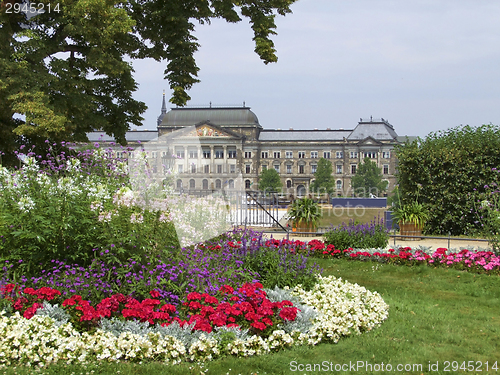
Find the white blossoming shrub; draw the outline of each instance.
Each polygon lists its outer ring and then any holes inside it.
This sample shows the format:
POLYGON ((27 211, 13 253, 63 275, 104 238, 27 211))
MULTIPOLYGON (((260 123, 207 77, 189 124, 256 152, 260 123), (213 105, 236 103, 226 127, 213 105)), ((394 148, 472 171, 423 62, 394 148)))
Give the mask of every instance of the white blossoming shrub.
POLYGON ((315 318, 315 323, 309 334, 309 344, 316 344, 325 338, 334 342, 338 341, 340 337, 348 335, 353 332, 358 334, 372 329, 388 318, 388 306, 377 292, 372 292, 356 284, 352 284, 334 276, 325 277, 319 276, 319 281, 311 291, 306 291, 297 286, 293 293, 300 297, 303 303, 316 308, 319 312, 319 316, 315 318))
POLYGON ((17 313, 9 318, 2 315, 0 321, 0 363, 3 365, 20 364, 28 366, 35 365, 42 366, 60 361, 71 363, 77 361, 84 362, 87 358, 87 345, 82 339, 82 335, 75 331, 70 323, 58 327, 54 323, 55 321, 51 318, 38 315, 29 320, 17 313))
POLYGON ((356 284, 352 284, 332 276, 320 277, 317 285, 310 291, 303 290, 300 286, 285 292, 275 290, 275 294, 290 293, 304 306, 308 306, 310 310, 315 310, 318 314, 311 314, 311 324, 300 330, 287 331, 282 329, 276 329, 268 338, 236 332, 232 329, 215 330, 209 334, 198 332, 195 340, 184 340, 184 330, 179 327, 169 331, 168 327, 149 328, 140 323, 134 325, 109 321, 94 332, 79 334, 70 323, 62 324, 49 316, 58 316, 55 311, 46 316, 36 315, 28 321, 17 313, 9 317, 0 313, 0 365, 7 366, 14 364, 29 366, 42 366, 61 361, 65 363, 99 361, 117 361, 124 360, 138 362, 149 360, 172 364, 188 361, 201 362, 211 360, 225 354, 241 357, 260 355, 298 345, 315 345, 322 341, 336 342, 343 336, 369 331, 380 324, 388 317, 388 306, 378 293, 369 291, 356 284), (177 338, 168 334, 176 331, 177 338))

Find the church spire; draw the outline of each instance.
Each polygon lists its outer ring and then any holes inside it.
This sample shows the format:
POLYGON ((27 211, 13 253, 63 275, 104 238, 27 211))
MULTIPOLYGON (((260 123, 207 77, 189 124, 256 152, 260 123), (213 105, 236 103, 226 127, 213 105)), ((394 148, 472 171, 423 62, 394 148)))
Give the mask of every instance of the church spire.
POLYGON ((161 112, 160 116, 157 119, 157 126, 160 126, 162 122, 163 118, 165 115, 167 111, 165 95, 165 90, 163 90, 163 95, 161 112))
POLYGON ((168 111, 167 110, 165 98, 165 90, 163 90, 163 95, 162 106, 161 113, 164 114, 168 111))

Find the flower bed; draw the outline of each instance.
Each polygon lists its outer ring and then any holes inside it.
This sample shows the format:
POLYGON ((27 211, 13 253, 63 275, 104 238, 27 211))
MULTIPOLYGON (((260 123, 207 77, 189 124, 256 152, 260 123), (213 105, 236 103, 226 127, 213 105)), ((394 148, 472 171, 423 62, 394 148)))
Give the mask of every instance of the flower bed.
MULTIPOLYGON (((319 280, 313 289, 306 291, 299 286, 287 291, 274 290, 267 293, 255 285, 246 284, 236 293, 229 288, 224 288, 220 293, 230 295, 233 303, 220 303, 214 310, 224 311, 225 317, 240 316, 236 311, 227 314, 227 309, 244 308, 245 301, 241 302, 242 296, 261 303, 252 307, 257 315, 267 310, 269 319, 266 323, 261 316, 262 323, 268 326, 272 323, 273 329, 268 335, 249 334, 248 330, 228 326, 218 326, 217 317, 211 320, 215 329, 204 332, 196 329, 198 319, 183 324, 175 323, 164 326, 160 324, 150 325, 147 317, 143 315, 144 324, 132 320, 129 327, 124 329, 124 322, 106 321, 93 331, 79 331, 71 322, 40 315, 43 311, 57 315, 55 307, 46 302, 31 319, 26 319, 17 312, 8 318, 3 312, 0 321, 0 363, 4 365, 17 364, 42 366, 61 361, 68 363, 102 360, 111 361, 125 360, 134 361, 153 360, 174 364, 183 361, 201 361, 214 359, 222 355, 251 356, 267 353, 291 346, 304 344, 315 345, 322 341, 336 342, 343 336, 371 330, 388 317, 388 307, 378 293, 372 293, 361 287, 330 276, 319 280), (279 296, 287 293, 297 302, 298 309, 291 301, 271 302, 266 296, 279 296), (311 323, 301 326, 292 324, 299 319, 311 323), (121 324, 122 330, 115 328, 121 324)), ((196 294, 191 296, 185 308, 200 314, 204 306, 217 305, 214 299, 196 294)), ((29 295, 46 300, 58 294, 45 288, 45 290, 28 290, 29 295)), ((80 319, 85 316, 85 308, 71 310, 79 298, 72 297, 65 302, 70 312, 81 311, 80 319), (74 301, 73 306, 67 301, 74 301)), ((158 300, 141 301, 142 312, 153 306, 159 306, 158 300)), ((262 326, 249 324, 256 331, 265 331, 262 326)), ((167 307, 168 312, 172 312, 172 305, 162 304, 167 307)), ((249 321, 257 322, 254 314, 249 321)), ((157 316, 159 322, 165 316, 157 316)))
POLYGON ((361 224, 351 219, 348 224, 344 223, 336 227, 333 227, 324 234, 325 243, 329 245, 334 245, 340 249, 345 249, 350 247, 355 248, 375 248, 387 246, 389 239, 389 233, 385 226, 383 219, 377 217, 369 223, 361 224))
MULTIPOLYGON (((161 294, 157 291, 150 291, 151 297, 140 301, 132 297, 121 294, 116 294, 102 300, 94 307, 90 301, 84 299, 79 295, 74 295, 62 301, 62 313, 81 331, 90 331, 98 326, 102 318, 117 318, 123 320, 135 320, 152 324, 159 324, 164 327, 176 322, 182 327, 193 325, 192 329, 211 333, 215 327, 235 327, 239 329, 248 329, 252 332, 264 335, 269 334, 270 328, 286 321, 294 321, 297 315, 297 308, 288 300, 271 302, 268 298, 260 283, 246 283, 236 291, 230 285, 223 285, 215 297, 206 293, 191 292, 187 295, 186 300, 177 307, 158 299, 161 294)), ((26 288, 21 292, 18 285, 9 284, 0 288, 0 292, 6 300, 10 301, 14 310, 22 314, 24 318, 31 319, 39 309, 43 309, 45 302, 57 303, 61 301, 61 291, 45 287, 36 290, 32 288, 26 288)))
POLYGON ((177 306, 182 299, 192 292, 215 294, 223 284, 240 285, 246 282, 260 282, 265 288, 301 285, 310 289, 316 281, 316 276, 320 271, 318 266, 310 259, 308 246, 302 242, 279 241, 265 238, 261 233, 248 230, 235 230, 201 245, 183 248, 175 252, 165 253, 162 257, 142 256, 121 263, 114 255, 114 247, 94 253, 95 258, 88 267, 52 259, 52 267, 44 269, 39 275, 28 277, 19 273, 18 262, 6 261, 3 266, 4 276, 0 278, 0 285, 15 282, 19 283, 22 290, 26 287, 40 288, 44 286, 60 290, 63 296, 78 294, 96 304, 103 299, 119 293, 141 299, 149 298, 151 290, 158 291, 162 300, 177 306))
POLYGON ((397 249, 388 249, 387 251, 379 249, 375 249, 355 250, 351 248, 340 250, 336 249, 332 244, 327 246, 321 241, 315 240, 308 243, 313 253, 326 258, 344 258, 360 260, 367 260, 412 266, 422 264, 435 267, 446 267, 475 272, 484 273, 500 274, 500 256, 491 251, 462 249, 458 251, 449 250, 445 248, 438 248, 434 252, 424 249, 412 249, 409 247, 401 247, 397 249))
MULTIPOLYGON (((310 256, 320 254, 312 244, 296 241, 268 239, 258 232, 235 230, 227 233, 225 215, 215 207, 227 205, 219 199, 194 201, 172 197, 168 182, 161 183, 131 172, 131 164, 115 158, 96 144, 94 150, 83 151, 69 150, 43 157, 28 151, 22 169, 10 171, 0 167, 1 205, 4 211, 0 217, 0 258, 3 263, 0 278, 0 364, 45 365, 61 361, 68 363, 102 360, 159 361, 167 363, 208 360, 224 355, 251 356, 294 345, 316 344, 324 340, 335 342, 342 336, 371 329, 387 318, 387 306, 379 295, 334 278, 322 278, 320 269, 310 256)), ((128 160, 140 162, 144 151, 128 160)))

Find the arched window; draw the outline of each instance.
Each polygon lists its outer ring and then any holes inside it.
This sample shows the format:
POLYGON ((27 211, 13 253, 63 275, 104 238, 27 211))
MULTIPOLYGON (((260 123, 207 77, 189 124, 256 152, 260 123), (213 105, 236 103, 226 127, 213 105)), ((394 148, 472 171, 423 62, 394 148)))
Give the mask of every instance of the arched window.
POLYGON ((176 183, 176 186, 178 190, 182 189, 182 180, 180 179, 178 179, 176 183))
POLYGON ((203 179, 202 184, 202 189, 204 190, 208 190, 208 181, 207 179, 203 179))
POLYGON ((250 189, 251 184, 250 180, 245 180, 245 189, 250 189))
POLYGON ((234 189, 234 180, 230 179, 228 183, 229 190, 230 189, 234 189))
POLYGON ((217 189, 221 189, 222 186, 221 181, 222 180, 218 179, 215 181, 215 188, 217 189))
POLYGON ((291 188, 292 186, 292 181, 291 180, 287 180, 286 182, 286 186, 287 188, 291 188))
POLYGON ((306 195, 306 189, 304 185, 298 185, 297 188, 297 195, 300 197, 302 197, 306 195))
POLYGON ((195 189, 195 181, 194 179, 190 179, 189 182, 189 188, 191 189, 195 189))
POLYGON ((336 186, 337 190, 341 190, 342 188, 342 182, 341 180, 337 180, 336 182, 336 186))

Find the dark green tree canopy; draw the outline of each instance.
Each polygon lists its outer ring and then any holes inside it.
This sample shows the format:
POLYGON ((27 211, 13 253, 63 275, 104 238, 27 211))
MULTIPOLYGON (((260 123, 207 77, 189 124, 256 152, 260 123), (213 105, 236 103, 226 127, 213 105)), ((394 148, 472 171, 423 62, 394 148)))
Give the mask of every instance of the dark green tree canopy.
POLYGON ((387 190, 388 181, 382 181, 382 174, 381 169, 377 167, 376 163, 367 158, 365 158, 363 163, 359 164, 355 175, 351 180, 351 186, 356 196, 364 197, 368 197, 372 194, 376 196, 387 190))
POLYGON ((331 162, 327 159, 321 158, 318 162, 316 173, 314 174, 315 180, 310 186, 311 190, 319 194, 327 194, 331 195, 334 191, 334 178, 332 174, 333 170, 331 162))
POLYGON ((477 228, 477 219, 474 206, 477 194, 485 193, 485 187, 496 181, 497 175, 496 169, 500 167, 500 127, 489 124, 478 127, 463 126, 429 134, 425 139, 419 139, 396 147, 396 153, 398 161, 397 177, 402 204, 409 203, 417 199, 417 192, 419 202, 427 205, 430 209, 430 216, 424 229, 428 233, 449 235, 472 234, 477 228))
POLYGON ((267 192, 276 192, 282 189, 283 185, 282 185, 280 177, 278 173, 274 168, 263 170, 259 177, 259 181, 258 186, 259 190, 267 192))
POLYGON ((115 136, 120 143, 125 144, 125 133, 131 125, 141 125, 141 115, 146 109, 145 104, 131 98, 137 87, 130 60, 148 58, 166 62, 165 75, 173 92, 171 103, 184 106, 190 98, 187 92, 197 81, 198 69, 194 57, 199 45, 194 34, 196 23, 209 23, 212 19, 221 18, 229 22, 238 22, 247 17, 254 32, 255 51, 266 64, 277 61, 276 52, 270 36, 276 33, 275 16, 291 13, 290 6, 297 0, 47 0, 36 1, 38 10, 43 5, 44 12, 29 18, 21 10, 31 5, 25 0, 4 0, 0 5, 0 149, 11 156, 18 143, 35 143, 41 139, 85 141, 87 131, 100 130, 115 136))

